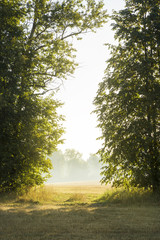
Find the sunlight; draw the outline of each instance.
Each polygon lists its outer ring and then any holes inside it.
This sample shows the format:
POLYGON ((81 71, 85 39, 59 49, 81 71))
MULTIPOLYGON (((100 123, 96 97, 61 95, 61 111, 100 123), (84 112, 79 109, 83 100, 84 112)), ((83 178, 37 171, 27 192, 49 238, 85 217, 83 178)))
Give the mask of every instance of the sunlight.
MULTIPOLYGON (((66 134, 64 135, 65 143, 58 148, 64 150, 68 148, 73 148, 82 153, 85 159, 89 158, 90 153, 96 153, 101 147, 101 142, 96 140, 96 139, 102 135, 99 129, 97 129, 97 119, 95 115, 90 113, 94 110, 93 102, 98 88, 98 84, 102 81, 104 75, 104 71, 106 67, 106 61, 109 56, 108 48, 103 44, 108 43, 114 44, 114 34, 110 27, 110 23, 108 23, 102 28, 97 30, 97 33, 89 33, 83 36, 83 40, 79 41, 74 41, 74 45, 77 50, 77 55, 76 60, 79 64, 75 72, 74 76, 65 81, 57 95, 59 99, 65 103, 60 112, 66 116, 66 122, 64 122, 64 126, 66 130, 66 134)), ((117 10, 123 8, 124 4, 123 0, 116 1, 118 0, 106 1, 105 2, 108 13, 111 13, 113 9, 117 10)))

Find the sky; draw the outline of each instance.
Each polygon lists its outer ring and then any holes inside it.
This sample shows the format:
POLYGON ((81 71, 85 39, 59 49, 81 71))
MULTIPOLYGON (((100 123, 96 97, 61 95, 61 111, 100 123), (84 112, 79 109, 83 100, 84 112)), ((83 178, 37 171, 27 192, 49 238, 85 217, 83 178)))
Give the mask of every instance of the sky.
MULTIPOLYGON (((107 48, 104 44, 107 43, 115 43, 114 38, 114 33, 111 29, 110 22, 102 28, 98 29, 96 33, 87 33, 81 41, 74 41, 74 46, 77 50, 76 56, 76 61, 79 65, 76 70, 72 77, 69 77, 62 85, 58 94, 58 99, 65 103, 60 112, 65 116, 64 126, 66 133, 62 136, 65 140, 64 144, 57 147, 65 152, 65 149, 74 149, 78 151, 83 154, 83 157, 86 161, 90 154, 94 154, 100 149, 102 145, 101 141, 95 140, 101 135, 101 131, 96 127, 98 123, 96 115, 91 113, 95 108, 93 101, 96 96, 96 93, 98 89, 98 85, 102 80, 104 76, 104 71, 106 67, 106 61, 109 57, 109 52, 107 48)), ((113 9, 117 11, 124 8, 124 0, 104 0, 106 9, 110 15, 113 9)))

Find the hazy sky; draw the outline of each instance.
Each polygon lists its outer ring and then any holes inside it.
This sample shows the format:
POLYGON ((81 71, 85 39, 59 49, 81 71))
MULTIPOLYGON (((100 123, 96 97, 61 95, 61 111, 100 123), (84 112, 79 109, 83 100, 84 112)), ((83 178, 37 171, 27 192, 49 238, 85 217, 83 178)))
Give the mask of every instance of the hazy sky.
MULTIPOLYGON (((74 45, 77 50, 77 57, 76 59, 79 64, 76 70, 74 76, 65 81, 58 95, 59 99, 65 103, 61 111, 66 117, 66 121, 64 122, 64 126, 66 129, 66 133, 63 137, 66 139, 64 145, 58 147, 63 150, 67 148, 73 148, 82 153, 83 153, 84 158, 88 158, 90 153, 96 153, 101 146, 100 142, 95 139, 100 136, 100 130, 96 128, 97 122, 96 115, 90 113, 94 110, 93 101, 96 95, 98 88, 98 83, 101 82, 104 75, 104 72, 106 65, 105 61, 109 58, 109 53, 107 48, 103 43, 114 43, 114 32, 111 30, 110 23, 108 23, 102 29, 98 29, 96 33, 90 33, 85 35, 81 41, 75 41, 74 45)), ((109 14, 112 12, 112 9, 117 10, 121 10, 124 6, 124 0, 104 0, 107 9, 109 14)))

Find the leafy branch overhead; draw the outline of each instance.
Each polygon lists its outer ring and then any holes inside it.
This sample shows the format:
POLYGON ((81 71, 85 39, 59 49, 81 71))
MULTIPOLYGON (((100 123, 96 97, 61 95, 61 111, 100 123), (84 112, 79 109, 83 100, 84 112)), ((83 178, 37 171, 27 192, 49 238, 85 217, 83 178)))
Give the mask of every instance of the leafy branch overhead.
POLYGON ((75 58, 75 50, 70 40, 73 37, 79 37, 80 34, 86 33, 89 31, 95 31, 95 29, 102 26, 106 21, 107 16, 105 10, 103 10, 103 2, 95 3, 95 1, 82 1, 77 0, 73 1, 64 1, 60 2, 44 1, 33 1, 28 3, 25 9, 25 22, 24 22, 26 34, 25 45, 26 43, 25 51, 23 57, 25 59, 25 63, 32 61, 33 63, 32 67, 30 70, 30 75, 33 79, 34 88, 46 90, 47 87, 55 78, 55 85, 60 84, 56 80, 59 79, 66 79, 69 74, 72 74, 76 66, 74 58, 75 58), (30 56, 31 51, 35 57, 30 56))

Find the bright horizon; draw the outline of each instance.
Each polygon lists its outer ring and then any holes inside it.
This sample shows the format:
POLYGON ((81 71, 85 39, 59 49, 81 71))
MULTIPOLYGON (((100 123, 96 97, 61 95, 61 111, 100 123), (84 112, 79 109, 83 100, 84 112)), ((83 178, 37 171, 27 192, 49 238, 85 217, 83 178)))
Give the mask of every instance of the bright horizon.
MULTIPOLYGON (((98 89, 98 85, 102 80, 104 76, 104 71, 106 67, 106 61, 109 57, 109 52, 106 46, 103 45, 106 43, 115 43, 114 38, 114 33, 111 29, 110 23, 107 23, 102 29, 98 29, 96 33, 89 33, 83 36, 82 35, 83 39, 79 41, 74 41, 74 46, 77 50, 76 56, 76 61, 79 65, 76 69, 74 75, 66 80, 60 90, 58 94, 58 99, 65 103, 60 112, 65 115, 66 121, 62 124, 65 128, 66 132, 63 136, 64 139, 66 139, 63 145, 59 145, 58 148, 65 152, 65 149, 74 149, 82 153, 85 160, 92 154, 96 153, 101 147, 101 142, 95 139, 101 136, 100 129, 96 128, 97 124, 98 124, 97 120, 96 115, 91 113, 95 108, 93 104, 93 101, 96 96, 96 93, 98 89)), ((104 0, 106 9, 110 15, 112 13, 112 9, 117 11, 124 8, 124 0, 104 0)))

